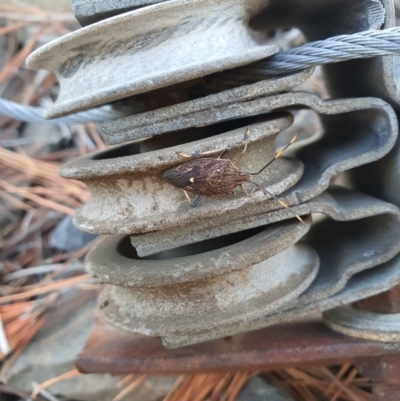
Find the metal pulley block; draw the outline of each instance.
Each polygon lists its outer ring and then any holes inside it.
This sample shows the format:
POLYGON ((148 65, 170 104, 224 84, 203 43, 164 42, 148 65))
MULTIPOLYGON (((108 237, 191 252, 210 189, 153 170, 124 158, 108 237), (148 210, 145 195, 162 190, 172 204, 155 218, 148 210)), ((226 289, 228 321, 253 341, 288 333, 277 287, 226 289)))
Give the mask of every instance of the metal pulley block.
MULTIPOLYGON (((400 251, 399 196, 397 188, 400 155, 397 141, 399 99, 393 76, 393 56, 381 56, 323 66, 324 78, 331 100, 295 90, 297 85, 306 83, 314 69, 300 68, 272 76, 267 64, 279 60, 279 47, 267 37, 270 30, 298 27, 308 42, 395 25, 391 0, 325 1, 279 0, 174 0, 149 3, 131 0, 114 9, 106 2, 93 2, 92 15, 76 1, 74 10, 84 24, 98 21, 37 50, 28 60, 30 67, 54 70, 60 81, 60 96, 45 116, 52 118, 116 101, 133 105, 132 115, 102 123, 101 132, 108 143, 122 145, 72 161, 61 168, 62 176, 86 183, 92 199, 75 216, 75 225, 84 231, 111 235, 90 252, 86 261, 89 272, 107 285, 100 299, 101 311, 111 324, 131 332, 160 337, 166 347, 178 347, 287 322, 376 294, 400 282, 398 255, 400 251), (183 192, 163 178, 167 170, 201 158, 240 160, 236 167, 242 172, 256 172, 275 157, 274 139, 293 124, 292 110, 311 109, 319 115, 323 131, 306 142, 300 143, 294 159, 277 158, 273 165, 254 177, 254 182, 270 192, 290 208, 285 208, 261 189, 248 194, 246 183, 229 195, 204 196, 199 206, 191 207, 183 192), (352 190, 329 185, 339 173, 341 182, 352 186, 352 190), (314 213, 326 214, 326 220, 311 222, 314 213), (293 218, 293 214, 304 217, 305 225, 293 218)), ((379 38, 361 34, 344 49, 362 48, 362 38, 375 43, 379 38)), ((331 59, 321 57, 322 65, 331 59)), ((372 50, 367 57, 379 54, 372 50)))

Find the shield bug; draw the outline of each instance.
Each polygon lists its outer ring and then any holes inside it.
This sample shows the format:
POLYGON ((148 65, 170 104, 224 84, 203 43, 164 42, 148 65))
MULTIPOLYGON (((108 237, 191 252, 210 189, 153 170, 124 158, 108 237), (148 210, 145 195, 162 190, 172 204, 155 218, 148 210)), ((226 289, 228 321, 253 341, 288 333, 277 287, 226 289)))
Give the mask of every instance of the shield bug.
MULTIPOLYGON (((278 202, 282 206, 291 211, 296 218, 305 225, 300 216, 293 212, 291 208, 269 191, 257 183, 251 180, 252 176, 257 176, 281 156, 286 149, 297 140, 298 132, 285 147, 277 153, 272 160, 271 160, 258 171, 250 173, 239 170, 236 165, 246 152, 248 141, 245 141, 244 149, 239 156, 234 162, 228 159, 221 159, 228 149, 223 149, 217 158, 207 158, 207 157, 191 160, 173 168, 168 169, 164 172, 163 179, 168 183, 178 188, 182 189, 189 200, 188 192, 198 195, 192 204, 193 208, 197 206, 202 196, 223 195, 232 195, 234 191, 237 187, 241 187, 247 195, 251 195, 241 186, 245 183, 250 183, 278 202)), ((218 150, 200 154, 200 156, 218 152, 218 150)), ((246 134, 246 139, 249 135, 251 130, 247 129, 246 134)), ((190 158, 190 156, 182 153, 179 154, 184 157, 190 158)))

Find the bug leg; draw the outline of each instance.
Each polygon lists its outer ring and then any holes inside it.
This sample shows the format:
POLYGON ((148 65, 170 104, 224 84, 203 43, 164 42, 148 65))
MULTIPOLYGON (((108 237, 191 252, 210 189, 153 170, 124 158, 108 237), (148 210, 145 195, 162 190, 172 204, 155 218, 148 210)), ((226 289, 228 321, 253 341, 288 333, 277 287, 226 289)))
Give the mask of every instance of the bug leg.
POLYGON ((204 152, 200 153, 200 156, 204 156, 209 154, 213 154, 219 152, 221 152, 217 158, 218 159, 219 159, 225 154, 228 152, 228 149, 224 148, 225 149, 218 149, 204 152))
POLYGON ((219 149, 197 153, 190 155, 180 152, 178 153, 181 157, 188 158, 188 159, 193 158, 205 156, 216 153, 221 152, 217 158, 220 159, 227 151, 228 153, 228 149, 224 148, 225 149, 219 149))
POLYGON ((220 154, 217 159, 221 159, 223 155, 224 156, 228 151, 228 149, 224 149, 220 154))
POLYGON ((187 192, 188 191, 182 190, 184 192, 185 196, 189 202, 190 204, 191 202, 191 200, 187 192))
POLYGON ((244 192, 246 196, 250 196, 254 191, 254 189, 250 192, 247 191, 243 186, 242 184, 241 187, 241 188, 243 192, 244 192))
POLYGON ((282 156, 282 155, 287 148, 295 142, 300 132, 300 131, 297 133, 296 133, 289 143, 283 148, 278 152, 276 154, 272 160, 271 160, 263 167, 257 172, 251 173, 247 173, 246 171, 246 174, 253 175, 257 175, 261 173, 263 171, 275 161, 282 156))
POLYGON ((234 162, 231 163, 235 166, 236 166, 236 165, 242 158, 245 154, 247 150, 247 147, 248 143, 246 140, 244 148, 238 157, 234 162))
POLYGON ((192 207, 196 207, 199 203, 201 199, 201 195, 198 195, 194 201, 191 205, 192 207))
MULTIPOLYGON (((246 153, 248 144, 248 139, 247 141, 246 139, 244 148, 238 157, 233 163, 232 161, 232 163, 235 167, 237 163, 241 160, 245 153, 246 153)), ((250 129, 247 129, 245 136, 247 138, 250 134, 250 129)))
POLYGON ((299 215, 292 210, 293 209, 281 200, 275 195, 260 185, 252 181, 247 181, 250 183, 261 189, 263 192, 271 197, 275 200, 282 206, 286 209, 290 211, 294 216, 295 217, 308 229, 308 227, 299 215))

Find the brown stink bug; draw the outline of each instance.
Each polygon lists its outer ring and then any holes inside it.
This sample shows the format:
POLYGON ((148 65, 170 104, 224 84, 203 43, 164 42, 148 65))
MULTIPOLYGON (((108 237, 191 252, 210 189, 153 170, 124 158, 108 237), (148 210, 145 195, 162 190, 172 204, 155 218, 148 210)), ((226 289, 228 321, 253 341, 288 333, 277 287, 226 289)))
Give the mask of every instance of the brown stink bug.
MULTIPOLYGON (((282 155, 285 150, 297 139, 298 132, 285 147, 275 155, 276 156, 258 171, 253 173, 243 172, 238 169, 236 165, 246 152, 248 142, 246 141, 243 150, 237 159, 233 163, 231 160, 220 158, 227 152, 227 148, 222 150, 218 158, 203 158, 191 160, 164 172, 163 178, 168 183, 183 190, 190 201, 186 191, 199 195, 191 205, 195 208, 198 204, 202 195, 208 196, 217 195, 232 195, 235 189, 240 186, 247 195, 250 195, 241 185, 247 183, 252 184, 274 199, 285 208, 291 211, 295 217, 305 225, 301 217, 291 210, 291 208, 269 191, 255 182, 251 181, 251 177, 258 175, 282 155)), ((206 154, 218 152, 218 151, 201 153, 200 156, 205 156, 206 154)), ((184 157, 191 158, 187 155, 182 153, 180 155, 184 157)), ((248 128, 246 133, 247 138, 250 132, 248 128)))

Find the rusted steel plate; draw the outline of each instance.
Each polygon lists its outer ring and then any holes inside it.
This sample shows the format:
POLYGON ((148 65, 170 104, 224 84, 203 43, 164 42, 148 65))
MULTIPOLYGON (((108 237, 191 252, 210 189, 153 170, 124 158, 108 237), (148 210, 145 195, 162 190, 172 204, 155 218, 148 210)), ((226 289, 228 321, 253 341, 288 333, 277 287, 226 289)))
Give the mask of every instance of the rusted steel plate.
POLYGON ((400 354, 391 354, 378 357, 361 358, 354 361, 357 368, 362 375, 372 379, 373 384, 372 391, 372 401, 398 401, 400 398, 400 354))
POLYGON ((381 343, 350 338, 333 332, 319 322, 304 322, 272 327, 192 346, 175 349, 165 349, 158 338, 127 333, 111 326, 98 317, 84 349, 78 356, 76 366, 82 373, 109 373, 114 374, 145 373, 164 374, 179 373, 222 372, 227 371, 269 369, 313 363, 328 364, 349 361, 356 357, 383 355, 400 352, 400 343, 381 343))
MULTIPOLYGON (((389 354, 379 357, 361 358, 355 360, 355 365, 359 370, 362 375, 367 377, 375 381, 388 384, 398 385, 398 390, 400 390, 400 354, 389 354)), ((398 397, 395 401, 399 401, 398 397)))
POLYGON ((370 298, 359 301, 355 304, 357 308, 367 310, 378 312, 389 313, 400 313, 400 286, 396 286, 390 290, 370 298))

